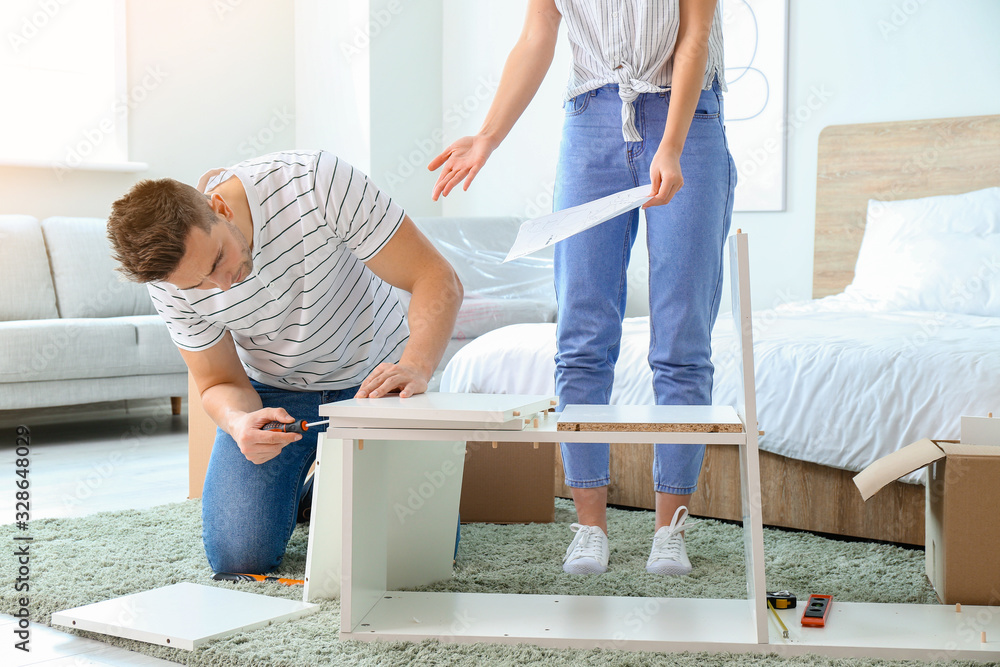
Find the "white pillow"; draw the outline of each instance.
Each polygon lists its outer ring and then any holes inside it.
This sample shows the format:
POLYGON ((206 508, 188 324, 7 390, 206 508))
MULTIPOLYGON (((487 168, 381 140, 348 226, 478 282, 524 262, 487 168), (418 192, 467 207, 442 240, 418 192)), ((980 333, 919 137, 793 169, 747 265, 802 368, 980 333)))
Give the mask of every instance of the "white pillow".
POLYGON ((885 310, 910 310, 933 311, 1000 317, 1000 186, 962 194, 893 201, 869 200, 866 225, 852 283, 845 289, 845 295, 885 310))

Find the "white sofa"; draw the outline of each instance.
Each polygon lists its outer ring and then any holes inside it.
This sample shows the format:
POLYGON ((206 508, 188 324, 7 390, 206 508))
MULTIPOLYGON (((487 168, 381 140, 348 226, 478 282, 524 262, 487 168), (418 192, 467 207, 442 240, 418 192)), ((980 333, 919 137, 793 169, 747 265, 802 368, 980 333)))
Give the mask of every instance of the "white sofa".
POLYGON ((39 221, 30 216, 7 215, 0 218, 0 411, 135 399, 186 396, 187 390, 186 368, 160 317, 156 315, 144 286, 128 282, 115 271, 106 234, 106 223, 102 219, 54 217, 39 221))

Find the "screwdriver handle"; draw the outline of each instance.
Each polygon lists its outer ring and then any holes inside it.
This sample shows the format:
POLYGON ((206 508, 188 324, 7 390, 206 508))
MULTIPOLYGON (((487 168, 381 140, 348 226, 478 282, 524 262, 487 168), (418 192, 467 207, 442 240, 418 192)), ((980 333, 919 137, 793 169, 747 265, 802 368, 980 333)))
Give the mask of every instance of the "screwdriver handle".
POLYGON ((301 420, 290 423, 284 423, 276 421, 272 421, 264 425, 260 430, 273 431, 278 431, 288 433, 295 433, 302 434, 308 430, 308 424, 305 420, 301 420))
POLYGON ((214 574, 212 578, 217 581, 247 581, 270 582, 276 582, 288 585, 299 585, 304 584, 304 580, 300 580, 263 575, 219 572, 214 574))

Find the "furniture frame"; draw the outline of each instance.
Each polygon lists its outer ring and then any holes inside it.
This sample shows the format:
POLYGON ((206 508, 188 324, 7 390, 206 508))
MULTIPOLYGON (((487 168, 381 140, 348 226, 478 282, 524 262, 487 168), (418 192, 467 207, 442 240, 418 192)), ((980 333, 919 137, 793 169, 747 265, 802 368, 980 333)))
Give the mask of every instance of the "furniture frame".
MULTIPOLYGON (((899 658, 996 660, 1000 654, 1000 616, 989 607, 966 607, 963 613, 944 605, 834 603, 825 629, 797 627, 798 609, 775 611, 789 631, 785 637, 766 607, 746 237, 739 233, 729 240, 734 276, 733 315, 737 325, 744 391, 737 406, 609 406, 571 424, 548 412, 526 421, 523 430, 448 428, 447 420, 421 428, 395 425, 392 417, 374 427, 340 426, 328 405, 319 413, 332 419, 319 443, 303 602, 341 595, 341 639, 411 641, 430 638, 451 642, 533 643, 541 646, 666 651, 715 651, 899 658), (725 600, 406 591, 450 576, 451 547, 459 503, 464 446, 468 441, 555 442, 566 440, 571 429, 573 441, 647 443, 664 441, 735 446, 739 450, 747 585, 747 600, 725 600), (403 506, 406 496, 421 502, 403 506)), ((521 415, 508 411, 503 420, 521 415)))
POLYGON ((733 317, 737 325, 744 391, 736 406, 609 406, 599 424, 578 423, 571 440, 582 442, 627 442, 734 445, 739 448, 747 585, 747 600, 690 600, 458 593, 419 593, 398 591, 448 578, 452 565, 450 546, 458 512, 464 444, 469 441, 558 442, 568 439, 567 431, 557 429, 558 418, 545 411, 521 430, 449 429, 447 423, 430 428, 395 427, 391 418, 378 427, 341 426, 326 405, 319 413, 332 419, 318 446, 304 601, 341 595, 341 639, 417 639, 427 637, 465 641, 533 642, 556 646, 618 646, 686 650, 721 644, 731 650, 768 643, 759 481, 747 238, 737 233, 729 241, 733 282, 733 317), (664 612, 657 621, 632 628, 635 610, 651 604, 664 612), (423 501, 406 513, 405 497, 426 483, 429 492, 416 494, 423 501), (459 474, 446 474, 456 466, 459 474))
MULTIPOLYGON (((868 199, 895 200, 958 193, 1000 185, 997 150, 1000 145, 1000 115, 830 126, 821 131, 818 143, 813 289, 814 298, 840 293, 851 281, 865 226, 868 199)), ((767 525, 915 545, 924 545, 924 487, 895 481, 865 504, 852 481, 854 472, 760 451, 763 523, 767 525), (805 484, 820 491, 803 500, 794 489, 805 484)), ((732 520, 739 520, 738 461, 732 448, 708 446, 698 489, 688 508, 693 515, 732 520)), ((611 453, 612 483, 609 489, 609 503, 631 507, 654 508, 651 448, 636 448, 626 444, 613 444, 611 453)), ((555 472, 556 496, 570 497, 558 461, 555 472)), ((767 422, 760 424, 766 434, 767 422)))

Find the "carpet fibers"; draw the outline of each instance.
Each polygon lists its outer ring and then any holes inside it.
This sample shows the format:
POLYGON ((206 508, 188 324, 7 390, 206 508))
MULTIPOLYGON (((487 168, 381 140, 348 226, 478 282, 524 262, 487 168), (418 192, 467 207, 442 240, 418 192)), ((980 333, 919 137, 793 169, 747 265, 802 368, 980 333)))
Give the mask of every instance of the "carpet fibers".
MULTIPOLYGON (((572 534, 567 527, 575 518, 570 501, 557 500, 556 523, 508 526, 475 524, 463 526, 459 558, 454 577, 426 590, 483 592, 636 596, 738 598, 744 596, 745 576, 741 526, 704 519, 688 531, 687 542, 694 573, 684 577, 658 577, 644 572, 653 526, 651 512, 611 509, 609 513, 611 561, 608 573, 595 577, 571 576, 561 572, 560 561, 572 534)), ((199 500, 141 510, 104 513, 78 519, 32 521, 30 606, 34 623, 48 624, 52 612, 181 582, 193 582, 301 600, 301 588, 272 584, 213 582, 202 548, 199 500)), ((231 636, 191 652, 88 633, 80 634, 186 665, 294 666, 317 665, 614 665, 857 665, 920 664, 875 660, 695 653, 669 654, 607 650, 545 649, 531 646, 451 645, 435 642, 342 642, 337 639, 339 601, 323 601, 320 612, 299 620, 231 636)), ((812 534, 766 529, 765 534, 767 589, 788 589, 803 597, 810 592, 825 592, 842 601, 932 603, 937 601, 924 576, 924 552, 887 545, 826 539, 812 534)), ((295 532, 278 575, 303 578, 308 534, 302 525, 295 532)), ((4 586, 0 612, 11 614, 15 605, 12 585, 4 586)), ((0 558, 0 579, 14 581, 13 558, 0 558)), ((0 526, 5 544, 13 544, 14 527, 0 526)))

